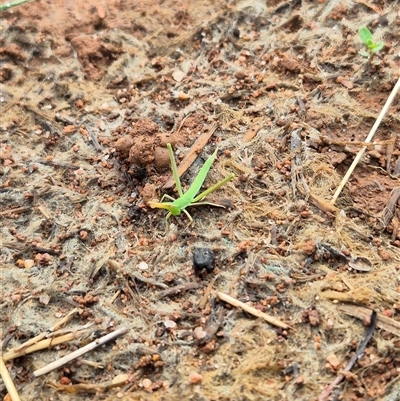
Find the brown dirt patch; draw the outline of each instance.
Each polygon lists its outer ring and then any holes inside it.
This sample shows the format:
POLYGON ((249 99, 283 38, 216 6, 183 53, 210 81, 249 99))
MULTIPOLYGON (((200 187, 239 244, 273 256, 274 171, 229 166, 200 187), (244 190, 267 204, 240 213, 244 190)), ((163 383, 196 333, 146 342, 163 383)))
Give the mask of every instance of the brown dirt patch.
MULTIPOLYGON (((337 391, 338 400, 396 400, 400 391, 400 185, 399 96, 395 99, 368 149, 334 207, 328 203, 368 134, 399 76, 400 18, 396 1, 315 2, 299 1, 184 2, 177 0, 157 2, 106 1, 69 2, 37 0, 1 14, 0 31, 1 238, 0 269, 0 305, 2 356, 22 399, 108 400, 175 399, 218 400, 316 400, 345 367, 365 335, 374 309, 379 317, 371 340, 337 391), (183 189, 188 188, 204 161, 218 147, 218 156, 205 181, 206 188, 234 172, 235 178, 212 194, 213 201, 226 209, 204 206, 189 208, 195 224, 189 228, 184 214, 165 225, 165 211, 147 208, 148 201, 162 196, 170 175, 166 143, 173 143, 178 165, 192 152, 196 157, 182 178, 183 189), (32 372, 123 326, 129 329, 126 334, 43 376, 35 377, 32 372), (37 335, 65 334, 64 329, 73 331, 70 340, 62 344, 17 357, 9 352, 37 335), (222 291, 294 328, 277 328, 217 299, 222 291), (357 53, 363 48, 356 32, 365 25, 386 45, 370 62, 357 53), (206 247, 215 269, 194 270, 193 254, 206 247), (208 133, 211 139, 199 145, 208 133), (58 327, 59 320, 72 315, 58 327)), ((0 383, 0 395, 7 398, 5 385, 0 383)), ((173 188, 166 192, 176 198, 173 188)))

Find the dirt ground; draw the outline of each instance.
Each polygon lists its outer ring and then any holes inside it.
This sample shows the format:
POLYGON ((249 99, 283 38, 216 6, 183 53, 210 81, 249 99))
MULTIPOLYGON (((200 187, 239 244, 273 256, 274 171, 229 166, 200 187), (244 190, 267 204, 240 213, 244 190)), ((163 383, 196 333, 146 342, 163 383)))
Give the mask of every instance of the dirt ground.
MULTIPOLYGON (((332 198, 400 76, 400 5, 398 1, 372 0, 213 1, 37 0, 0 14, 0 61, 1 209, 0 298, 2 358, 22 400, 318 400, 400 400, 400 103, 397 95, 363 157, 333 206, 332 198), (232 173, 236 176, 209 197, 224 208, 205 206, 191 207, 192 226, 184 213, 165 222, 166 211, 149 207, 148 202, 175 193, 166 144, 171 142, 187 189, 206 159, 218 147, 218 154, 204 184, 210 186, 232 173), (116 338, 41 376, 35 371, 108 334, 126 329, 116 338), (385 47, 370 60, 357 53, 364 48, 357 31, 365 25, 385 47), (220 299, 225 293, 264 314, 258 317, 220 299), (331 392, 329 386, 342 374, 342 380, 331 392), (203 271, 199 255, 206 258, 203 271)), ((12 400, 2 380, 0 393, 4 400, 12 400)))

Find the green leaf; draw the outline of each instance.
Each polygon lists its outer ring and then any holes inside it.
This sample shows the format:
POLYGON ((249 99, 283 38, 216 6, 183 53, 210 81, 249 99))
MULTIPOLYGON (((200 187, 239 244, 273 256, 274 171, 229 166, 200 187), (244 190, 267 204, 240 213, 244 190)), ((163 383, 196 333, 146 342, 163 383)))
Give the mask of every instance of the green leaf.
POLYGON ((368 58, 370 57, 368 56, 370 56, 368 52, 364 51, 359 51, 358 53, 362 56, 368 58))
POLYGON ((373 43, 373 38, 371 32, 366 27, 362 27, 359 31, 359 35, 363 43, 364 43, 368 48, 370 43, 373 43))
POLYGON ((0 12, 3 11, 5 11, 11 8, 27 2, 31 1, 33 0, 16 0, 9 2, 0 5, 0 12))
POLYGON ((369 48, 367 49, 372 49, 374 47, 375 43, 374 44, 373 40, 366 40, 368 41, 364 44, 369 48))
POLYGON ((370 49, 372 53, 376 53, 381 50, 384 46, 384 43, 382 42, 376 42, 378 43, 373 43, 373 45, 370 49))

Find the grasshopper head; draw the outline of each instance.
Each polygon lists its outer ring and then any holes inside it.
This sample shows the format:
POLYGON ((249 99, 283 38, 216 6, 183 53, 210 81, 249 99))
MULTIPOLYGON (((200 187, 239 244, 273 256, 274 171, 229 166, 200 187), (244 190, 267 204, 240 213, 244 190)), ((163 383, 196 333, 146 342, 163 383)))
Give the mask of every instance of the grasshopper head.
POLYGON ((164 209, 168 211, 173 215, 175 216, 180 215, 181 211, 181 209, 176 206, 171 202, 162 202, 162 203, 151 201, 147 204, 152 208, 159 208, 164 209))

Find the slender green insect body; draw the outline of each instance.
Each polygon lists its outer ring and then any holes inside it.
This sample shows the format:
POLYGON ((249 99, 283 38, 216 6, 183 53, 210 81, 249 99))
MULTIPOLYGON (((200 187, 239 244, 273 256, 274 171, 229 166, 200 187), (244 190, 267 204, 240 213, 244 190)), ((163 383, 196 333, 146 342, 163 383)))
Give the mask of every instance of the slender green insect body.
POLYGON ((205 180, 213 162, 217 154, 218 149, 216 149, 212 155, 208 158, 201 168, 196 178, 184 195, 174 201, 174 204, 179 207, 183 208, 188 205, 186 201, 190 199, 192 201, 195 197, 201 188, 205 180))
POLYGON ((219 182, 208 189, 197 195, 207 176, 212 164, 216 157, 218 149, 209 157, 201 168, 196 178, 189 188, 187 192, 183 193, 181 184, 174 156, 171 144, 167 143, 167 147, 171 162, 171 166, 173 175, 179 195, 179 199, 174 199, 168 195, 164 195, 161 200, 161 202, 149 202, 150 207, 155 208, 160 208, 165 209, 169 212, 166 217, 167 221, 171 215, 177 216, 180 215, 182 211, 187 215, 191 224, 193 220, 189 213, 186 211, 186 207, 202 205, 211 205, 219 207, 224 207, 224 206, 207 202, 199 202, 208 195, 216 190, 234 177, 234 174, 230 174, 224 179, 219 182), (163 202, 164 197, 173 201, 171 202, 163 202))

